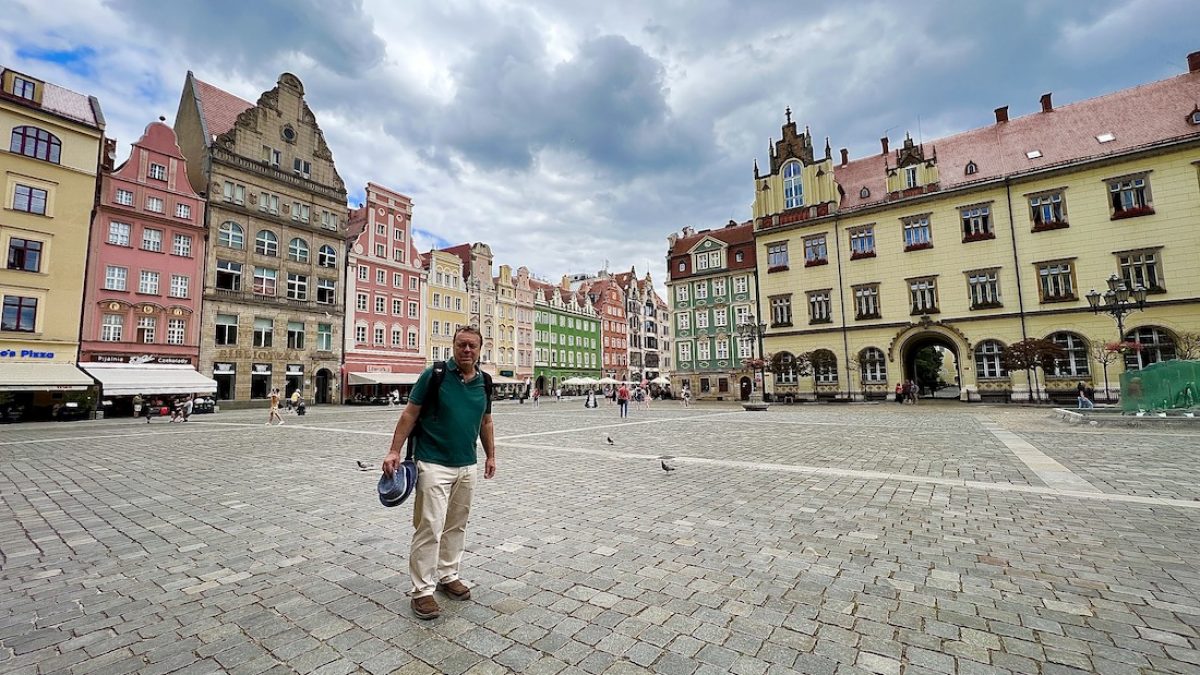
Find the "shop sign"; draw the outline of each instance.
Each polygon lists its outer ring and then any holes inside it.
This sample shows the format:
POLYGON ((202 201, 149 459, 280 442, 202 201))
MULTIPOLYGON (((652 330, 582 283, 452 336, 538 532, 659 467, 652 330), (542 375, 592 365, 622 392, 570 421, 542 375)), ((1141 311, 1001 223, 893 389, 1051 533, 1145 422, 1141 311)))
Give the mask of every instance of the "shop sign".
POLYGON ((392 370, 391 366, 369 365, 366 368, 366 372, 371 373, 391 373, 392 370))
POLYGON ((302 360, 303 356, 300 352, 292 351, 281 351, 250 349, 223 349, 216 351, 215 358, 232 359, 252 359, 264 361, 272 361, 276 360, 285 361, 293 361, 302 360))
POLYGON ((47 352, 25 349, 19 350, 8 349, 4 350, 0 350, 0 358, 19 359, 53 359, 55 356, 54 352, 47 352))
POLYGON ((92 357, 93 362, 104 363, 128 363, 133 365, 150 364, 154 363, 168 365, 191 365, 192 361, 189 357, 173 356, 141 355, 137 356, 114 354, 97 354, 92 357))

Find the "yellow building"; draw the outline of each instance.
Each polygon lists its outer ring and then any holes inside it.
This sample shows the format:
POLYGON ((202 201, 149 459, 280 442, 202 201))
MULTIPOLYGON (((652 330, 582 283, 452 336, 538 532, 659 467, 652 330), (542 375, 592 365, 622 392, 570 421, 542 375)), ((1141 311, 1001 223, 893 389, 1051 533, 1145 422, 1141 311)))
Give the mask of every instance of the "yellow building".
POLYGON ((9 69, 1 69, 0 126, 10 145, 0 158, 4 181, 4 202, 0 214, 0 244, 6 252, 6 265, 0 271, 0 294, 3 304, 0 326, 0 414, 21 411, 26 420, 62 411, 68 404, 77 405, 66 392, 87 390, 93 381, 73 366, 77 359, 90 222, 97 189, 97 168, 103 142, 104 120, 98 100, 9 69))
POLYGON ((1047 93, 1038 112, 1009 120, 1007 107, 997 109, 995 124, 922 144, 908 137, 894 153, 884 137, 880 154, 850 161, 844 149, 836 162, 826 139, 823 156, 815 154, 809 130, 799 131, 790 114, 764 174, 755 169, 754 221, 761 313, 769 319, 765 347, 776 359, 775 397, 860 399, 888 397, 900 381, 914 378, 914 360, 923 347, 942 346, 950 353, 961 400, 1051 398, 1073 399, 1079 381, 1094 383, 1099 397, 1117 392, 1120 372, 1174 357, 1182 338, 1200 326, 1200 168, 1200 54, 1189 54, 1187 74, 1056 109, 1047 93), (1032 383, 1023 372, 1008 372, 1002 358, 1006 346, 1027 338, 1049 338, 1068 353, 1032 383), (1086 296, 1092 288, 1104 291, 1111 275, 1148 291, 1145 307, 1125 317, 1123 335, 1110 315, 1092 312, 1086 296), (1105 366, 1104 349, 1120 340, 1139 342, 1141 349, 1105 366), (793 368, 789 355, 813 366, 793 368))
POLYGON ((459 327, 471 323, 468 311, 469 298, 463 272, 463 260, 453 253, 435 249, 424 256, 428 275, 426 306, 426 333, 429 352, 427 356, 429 363, 452 358, 453 354, 452 348, 454 331, 459 327))

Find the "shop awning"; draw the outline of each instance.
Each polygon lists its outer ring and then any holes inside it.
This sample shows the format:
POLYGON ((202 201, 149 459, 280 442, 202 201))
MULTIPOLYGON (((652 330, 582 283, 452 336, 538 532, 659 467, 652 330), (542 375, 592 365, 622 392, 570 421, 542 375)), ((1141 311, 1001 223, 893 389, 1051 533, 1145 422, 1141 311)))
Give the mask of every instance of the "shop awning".
POLYGON ((416 383, 421 373, 404 373, 372 372, 366 373, 352 372, 348 374, 348 384, 353 386, 356 385, 372 385, 376 384, 387 385, 411 385, 416 383))
POLYGON ((53 363, 0 363, 0 391, 83 391, 94 385, 93 380, 73 364, 53 363))
POLYGON ((103 396, 122 396, 164 394, 215 394, 217 386, 215 380, 201 374, 188 365, 95 363, 80 364, 84 370, 101 382, 103 396))
POLYGON ((513 378, 497 374, 492 376, 493 384, 502 385, 523 384, 523 380, 513 378))

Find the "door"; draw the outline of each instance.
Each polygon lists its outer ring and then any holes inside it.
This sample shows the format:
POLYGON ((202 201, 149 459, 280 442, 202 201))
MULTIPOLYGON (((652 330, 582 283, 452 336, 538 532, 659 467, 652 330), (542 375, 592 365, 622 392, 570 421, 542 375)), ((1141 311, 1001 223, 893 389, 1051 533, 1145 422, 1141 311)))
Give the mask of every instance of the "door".
POLYGON ((327 369, 320 369, 316 374, 315 381, 314 402, 318 404, 324 404, 329 403, 329 390, 331 379, 331 372, 327 369))
POLYGON ((742 377, 739 384, 740 388, 740 398, 743 402, 749 400, 752 389, 752 384, 749 377, 742 377))

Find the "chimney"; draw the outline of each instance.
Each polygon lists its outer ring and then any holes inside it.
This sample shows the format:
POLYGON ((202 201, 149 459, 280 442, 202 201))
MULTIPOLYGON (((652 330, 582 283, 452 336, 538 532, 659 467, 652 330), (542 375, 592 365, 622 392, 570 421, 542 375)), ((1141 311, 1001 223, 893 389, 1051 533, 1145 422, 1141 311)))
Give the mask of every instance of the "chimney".
POLYGON ((1046 93, 1041 96, 1040 101, 1043 113, 1053 112, 1053 107, 1051 99, 1051 93, 1046 93))
POLYGON ((1188 67, 1188 72, 1193 73, 1200 72, 1200 51, 1190 53, 1187 57, 1188 67))
POLYGON ((994 110, 996 122, 998 123, 1009 122, 1008 110, 1008 106, 1002 106, 994 110))
POLYGON ((841 161, 841 165, 844 166, 848 164, 848 148, 841 148, 840 151, 841 161))
POLYGON ((886 136, 881 138, 882 154, 884 155, 888 154, 889 150, 889 141, 886 136))

